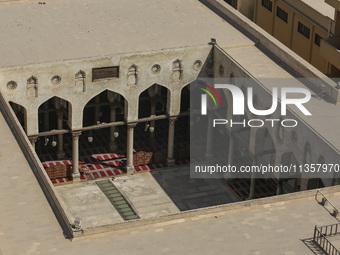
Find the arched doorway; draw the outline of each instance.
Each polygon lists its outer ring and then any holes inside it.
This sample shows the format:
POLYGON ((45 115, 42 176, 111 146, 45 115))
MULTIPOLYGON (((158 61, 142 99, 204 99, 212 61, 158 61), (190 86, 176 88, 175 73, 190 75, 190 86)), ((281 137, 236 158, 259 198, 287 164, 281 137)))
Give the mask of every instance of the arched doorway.
POLYGON ((125 107, 126 101, 124 97, 118 93, 109 90, 105 90, 91 99, 85 106, 83 112, 83 127, 88 127, 83 136, 81 141, 92 143, 95 145, 104 144, 108 141, 110 142, 106 146, 110 153, 121 153, 125 150, 126 144, 124 138, 119 138, 119 145, 116 140, 125 132, 125 128, 120 127, 124 125, 125 115, 125 107), (105 124, 110 124, 110 127, 106 127, 105 124))
POLYGON ((69 102, 61 98, 55 96, 41 104, 38 110, 39 134, 43 133, 39 138, 37 142, 37 152, 39 152, 41 157, 48 152, 48 153, 53 154, 53 159, 61 159, 65 157, 65 151, 70 152, 71 146, 70 137, 67 138, 70 129, 72 108, 69 102))
POLYGON ((139 102, 138 123, 135 128, 134 149, 136 151, 142 151, 153 152, 153 163, 165 163, 167 156, 168 132, 167 108, 170 95, 170 91, 165 87, 158 84, 154 84, 142 92, 139 97, 139 102))

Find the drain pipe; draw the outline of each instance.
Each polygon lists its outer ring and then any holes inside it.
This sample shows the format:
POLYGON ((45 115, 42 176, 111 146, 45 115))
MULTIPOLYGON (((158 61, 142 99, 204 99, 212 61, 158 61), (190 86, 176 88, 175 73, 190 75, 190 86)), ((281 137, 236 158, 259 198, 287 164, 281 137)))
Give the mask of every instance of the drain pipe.
MULTIPOLYGON (((328 33, 327 38, 330 38, 331 30, 332 23, 332 19, 329 17, 328 16, 329 20, 328 33)), ((326 69, 327 74, 329 74, 329 70, 330 66, 329 60, 328 62, 327 60, 326 69)))

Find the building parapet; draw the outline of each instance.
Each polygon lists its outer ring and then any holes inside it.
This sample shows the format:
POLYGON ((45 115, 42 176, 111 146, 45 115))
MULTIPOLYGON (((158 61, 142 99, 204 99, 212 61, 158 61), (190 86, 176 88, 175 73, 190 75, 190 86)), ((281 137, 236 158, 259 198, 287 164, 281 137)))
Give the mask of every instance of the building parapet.
MULTIPOLYGON (((225 18, 236 24, 242 30, 257 42, 257 47, 262 47, 272 55, 277 58, 295 71, 299 76, 307 78, 317 78, 321 79, 325 88, 325 93, 333 103, 337 104, 340 102, 339 91, 336 87, 337 84, 306 61, 258 26, 222 0, 204 0, 204 2, 225 16, 225 18)), ((311 83, 315 91, 319 91, 320 87, 320 82, 313 82, 319 79, 315 79, 311 83)))

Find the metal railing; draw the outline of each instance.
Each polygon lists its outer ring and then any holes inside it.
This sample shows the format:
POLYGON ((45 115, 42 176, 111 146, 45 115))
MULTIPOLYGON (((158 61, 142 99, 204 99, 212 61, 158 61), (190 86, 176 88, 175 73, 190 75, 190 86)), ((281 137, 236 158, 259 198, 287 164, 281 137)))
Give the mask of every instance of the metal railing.
POLYGON ((325 206, 329 204, 332 208, 332 211, 330 211, 331 215, 332 215, 336 218, 339 214, 339 212, 337 208, 322 194, 320 190, 317 190, 317 191, 315 195, 315 200, 319 202, 321 205, 325 206), (321 201, 318 200, 318 195, 319 193, 322 197, 321 201))
POLYGON ((340 230, 340 223, 336 223, 338 224, 334 224, 320 227, 315 226, 314 232, 314 236, 313 241, 317 243, 327 254, 334 255, 340 255, 340 254, 339 250, 335 248, 333 244, 328 240, 326 236, 333 236, 339 234, 338 230, 340 230))

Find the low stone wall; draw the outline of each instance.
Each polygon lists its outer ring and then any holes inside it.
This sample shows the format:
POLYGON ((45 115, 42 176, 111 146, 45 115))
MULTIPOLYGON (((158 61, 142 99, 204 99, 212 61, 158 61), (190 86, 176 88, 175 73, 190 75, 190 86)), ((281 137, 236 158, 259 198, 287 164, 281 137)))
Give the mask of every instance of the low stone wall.
POLYGON ((53 211, 63 230, 66 237, 72 239, 73 237, 73 231, 70 224, 73 220, 71 214, 67 211, 66 206, 61 200, 56 192, 45 171, 39 159, 35 153, 33 153, 32 148, 29 141, 9 104, 6 102, 1 93, 0 94, 0 110, 17 141, 19 146, 23 153, 29 164, 53 211))
MULTIPOLYGON (((266 49, 278 59, 283 62, 304 78, 318 78, 322 79, 322 84, 326 85, 326 95, 335 103, 340 103, 339 91, 335 87, 336 83, 295 53, 284 45, 253 22, 233 8, 228 4, 222 0, 200 0, 209 6, 214 10, 224 15, 227 20, 238 26, 244 31, 258 43, 256 44, 266 49)), ((318 79, 311 79, 310 81, 317 93, 321 84, 318 79)))
MULTIPOLYGON (((218 216, 230 213, 252 210, 257 207, 268 207, 268 205, 273 205, 278 204, 283 205, 289 201, 308 198, 313 200, 317 190, 309 190, 305 191, 277 196, 268 197, 259 199, 245 201, 198 209, 163 216, 155 218, 134 220, 100 227, 87 229, 74 233, 74 237, 75 239, 88 236, 90 235, 107 233, 121 231, 130 231, 141 228, 167 225, 185 222, 218 216)), ((340 194, 340 186, 334 186, 325 188, 319 190, 329 198, 340 194)), ((316 201, 312 201, 310 202, 317 203, 316 201)))

